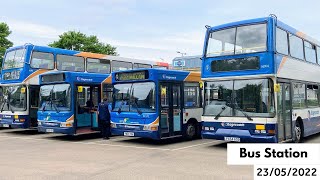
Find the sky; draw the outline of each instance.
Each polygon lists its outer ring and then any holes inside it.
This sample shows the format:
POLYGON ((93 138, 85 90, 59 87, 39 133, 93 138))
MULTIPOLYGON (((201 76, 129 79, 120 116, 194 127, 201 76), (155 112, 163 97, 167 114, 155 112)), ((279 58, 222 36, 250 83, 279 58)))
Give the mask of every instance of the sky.
POLYGON ((320 1, 314 0, 306 0, 302 1, 290 0, 270 0, 266 1, 252 0, 243 0, 239 1, 225 0, 124 0, 32 0, 25 1, 19 0, 11 0, 9 1, 1 0, 0 22, 6 22, 9 26, 12 33, 8 38, 16 45, 21 45, 27 43, 31 43, 37 45, 46 45, 58 39, 58 36, 64 32, 71 30, 79 31, 89 35, 96 35, 101 42, 108 43, 116 47, 118 54, 123 57, 127 57, 159 61, 172 62, 173 57, 182 56, 177 51, 184 53, 188 56, 201 55, 202 51, 205 33, 205 25, 215 26, 231 22, 242 20, 262 17, 266 17, 270 14, 276 14, 278 19, 314 38, 320 41, 320 9, 320 1))

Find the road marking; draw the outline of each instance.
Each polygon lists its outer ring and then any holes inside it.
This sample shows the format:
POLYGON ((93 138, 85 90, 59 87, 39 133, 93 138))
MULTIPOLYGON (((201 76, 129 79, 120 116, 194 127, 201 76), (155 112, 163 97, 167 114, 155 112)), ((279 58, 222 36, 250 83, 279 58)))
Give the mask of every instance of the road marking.
POLYGON ((137 146, 131 145, 111 144, 110 144, 107 142, 118 143, 117 140, 124 139, 126 139, 126 137, 121 137, 113 138, 113 141, 108 140, 108 141, 101 140, 88 142, 74 141, 67 141, 69 142, 64 141, 60 141, 47 139, 47 137, 38 138, 28 137, 20 137, 12 136, 0 135, 0 140, 16 139, 27 140, 45 141, 49 141, 67 143, 79 144, 92 145, 106 146, 115 147, 129 148, 140 149, 152 150, 169 151, 175 151, 187 149, 195 147, 202 146, 208 144, 212 144, 217 142, 215 141, 213 141, 202 143, 186 146, 183 147, 170 149, 171 148, 152 147, 137 146))
POLYGON ((211 141, 211 142, 202 143, 188 146, 177 148, 171 150, 171 151, 175 151, 180 150, 191 148, 204 145, 209 144, 215 143, 215 141, 211 141))
POLYGON ((103 146, 119 147, 128 148, 142 149, 155 150, 170 151, 173 149, 161 148, 154 148, 148 147, 136 146, 120 145, 113 144, 97 143, 99 142, 103 142, 101 139, 101 141, 89 142, 72 142, 70 143, 83 144, 93 144, 103 146))

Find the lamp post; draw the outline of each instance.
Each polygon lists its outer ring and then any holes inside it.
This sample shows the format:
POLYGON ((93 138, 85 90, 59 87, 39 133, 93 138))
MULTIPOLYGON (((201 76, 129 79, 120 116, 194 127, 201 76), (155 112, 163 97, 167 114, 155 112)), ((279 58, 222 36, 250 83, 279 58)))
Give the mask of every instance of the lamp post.
POLYGON ((179 51, 175 51, 179 54, 181 54, 181 58, 182 57, 187 54, 179 51))

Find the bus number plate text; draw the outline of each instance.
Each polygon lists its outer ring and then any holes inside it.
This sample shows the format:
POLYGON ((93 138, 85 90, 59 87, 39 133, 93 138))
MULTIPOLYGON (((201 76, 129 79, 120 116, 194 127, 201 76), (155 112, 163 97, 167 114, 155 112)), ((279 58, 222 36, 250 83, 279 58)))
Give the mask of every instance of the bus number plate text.
POLYGON ((134 136, 134 133, 132 132, 124 132, 124 136, 134 136))
POLYGON ((46 132, 53 133, 55 131, 52 129, 46 129, 46 132))
POLYGON ((227 141, 240 142, 240 138, 236 137, 224 137, 224 140, 227 141))

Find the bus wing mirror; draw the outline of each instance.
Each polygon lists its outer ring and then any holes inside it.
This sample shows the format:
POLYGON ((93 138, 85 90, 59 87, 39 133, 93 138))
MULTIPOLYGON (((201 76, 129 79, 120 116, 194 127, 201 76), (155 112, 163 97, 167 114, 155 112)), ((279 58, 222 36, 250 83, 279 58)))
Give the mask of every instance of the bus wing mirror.
POLYGON ((280 84, 275 84, 274 87, 274 92, 280 92, 280 84))

